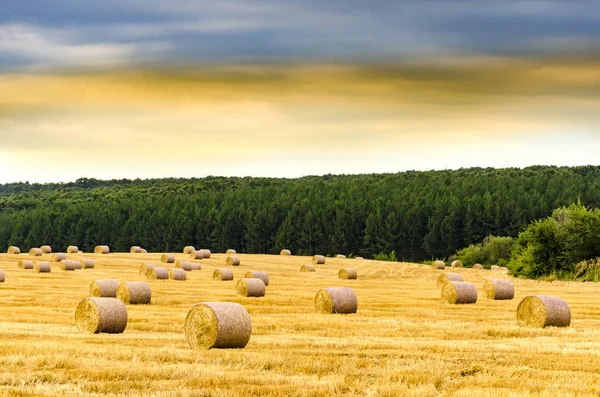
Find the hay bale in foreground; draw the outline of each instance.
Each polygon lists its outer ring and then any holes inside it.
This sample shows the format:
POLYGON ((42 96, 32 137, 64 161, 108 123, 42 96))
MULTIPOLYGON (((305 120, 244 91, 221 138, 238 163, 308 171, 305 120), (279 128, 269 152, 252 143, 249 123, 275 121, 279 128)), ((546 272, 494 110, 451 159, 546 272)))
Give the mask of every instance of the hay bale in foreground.
POLYGON ((4 270, 0 269, 0 282, 5 282, 5 274, 4 270))
POLYGON ((175 268, 180 269, 182 269, 186 271, 192 271, 193 269, 193 264, 189 262, 185 261, 176 261, 175 268))
POLYGON ((90 288, 90 296, 95 297, 108 297, 117 298, 117 290, 119 286, 119 282, 115 279, 106 279, 104 280, 96 280, 91 283, 90 288))
POLYGON ((41 249, 39 248, 31 248, 29 251, 29 255, 34 256, 42 256, 43 253, 41 249))
POLYGON ((315 307, 316 313, 325 314, 351 314, 357 312, 358 302, 356 295, 352 289, 345 287, 332 287, 330 288, 325 288, 318 291, 315 298, 315 307))
POLYGON ((334 257, 341 259, 345 259, 346 257, 346 256, 342 254, 338 254, 334 257))
POLYGON ((50 245, 41 245, 40 248, 43 254, 48 254, 52 253, 52 249, 50 245))
POLYGON ((437 260, 432 263, 432 267, 435 269, 445 269, 445 263, 443 261, 437 260))
POLYGON ((192 349, 231 348, 244 348, 250 340, 252 329, 252 325, 249 313, 243 306, 237 303, 227 302, 203 302, 193 306, 187 315, 184 327, 184 331, 186 339, 192 349))
POLYGON ((94 248, 94 253, 97 254, 108 254, 110 253, 110 249, 109 246, 105 245, 99 245, 94 248))
POLYGON ((19 247, 13 246, 9 246, 8 249, 7 253, 10 254, 20 254, 21 252, 19 247))
POLYGON ((259 271, 250 271, 246 273, 244 277, 247 278, 257 278, 262 280, 265 286, 269 286, 269 278, 268 273, 259 271))
POLYGON ((312 265, 303 265, 300 270, 302 272, 315 272, 316 270, 314 266, 312 265))
POLYGON ((441 295, 442 301, 451 304, 469 304, 476 303, 477 299, 477 290, 474 284, 468 282, 454 281, 447 281, 442 287, 441 295))
POLYGON ((280 251, 280 255, 288 256, 291 255, 291 251, 287 249, 283 249, 280 251))
POLYGON ((18 268, 23 269, 33 269, 34 267, 34 262, 29 260, 25 260, 21 259, 18 263, 18 268))
POLYGON ((120 300, 126 304, 151 304, 151 289, 149 284, 145 282, 124 282, 119 285, 117 291, 116 297, 120 300))
POLYGON ((463 266, 463 262, 459 260, 455 260, 451 262, 451 267, 456 268, 462 268, 463 266))
POLYGON ((169 279, 179 281, 186 281, 186 272, 184 269, 176 268, 174 269, 169 269, 168 272, 169 279))
POLYGON ((89 259, 84 259, 80 261, 81 264, 83 269, 90 269, 95 267, 95 263, 93 260, 89 259))
POLYGON ((236 254, 236 250, 232 249, 227 249, 225 253, 229 255, 234 255, 236 254))
POLYGON ((238 266, 240 265, 240 261, 239 257, 235 256, 228 256, 226 259, 226 265, 231 266, 238 266))
POLYGON ((78 329, 83 332, 96 333, 121 333, 126 329, 128 318, 127 310, 123 302, 115 298, 92 297, 84 299, 78 304, 75 314, 75 318, 78 329))
POLYGON ((481 264, 477 263, 473 265, 472 268, 475 269, 483 269, 483 266, 481 264))
POLYGON ((201 269, 201 264, 197 263, 192 263, 192 270, 201 270, 202 268, 201 269))
POLYGON ((50 273, 51 271, 51 266, 50 262, 35 262, 34 265, 34 271, 38 273, 50 273))
POLYGON ((161 262, 164 263, 174 263, 175 261, 175 256, 172 254, 162 254, 161 257, 161 262))
POLYGON ((196 250, 194 246, 185 246, 183 249, 183 253, 186 254, 190 254, 196 250))
POLYGON ((199 260, 203 259, 203 252, 200 250, 196 250, 198 251, 192 251, 190 254, 190 258, 195 260, 199 260))
POLYGON ((211 251, 208 249, 201 249, 200 252, 202 253, 202 257, 206 259, 210 259, 211 257, 211 251))
POLYGON ((142 248, 139 246, 131 246, 130 249, 130 253, 142 253, 142 248))
POLYGON ((214 270, 213 275, 213 280, 225 281, 229 281, 233 280, 233 272, 231 269, 225 268, 220 268, 222 269, 218 269, 214 270))
POLYGON ((514 299, 514 287, 512 281, 508 279, 495 279, 491 278, 485 280, 483 287, 485 293, 487 298, 495 300, 510 300, 514 299))
POLYGON ((447 273, 441 273, 437 280, 437 289, 442 288, 445 283, 449 281, 464 281, 463 277, 461 274, 449 272, 447 273))
POLYGON ((530 296, 523 299, 518 306, 517 311, 517 318, 520 326, 538 327, 543 328, 548 326, 565 327, 569 326, 571 321, 571 313, 568 304, 562 299, 558 297, 538 295, 530 296))
POLYGON ((352 280, 357 279, 357 272, 355 269, 347 268, 341 268, 338 273, 338 277, 341 279, 348 280, 352 280))
POLYGON ((74 254, 79 253, 79 248, 77 246, 71 245, 67 247, 67 253, 70 254, 74 254))
POLYGON ((248 297, 261 297, 265 296, 266 290, 265 285, 262 279, 256 278, 240 278, 236 284, 236 290, 237 294, 248 297))
POLYGON ((53 261, 56 262, 60 262, 67 259, 67 255, 64 253, 55 253, 53 256, 53 261))
POLYGON ((140 274, 146 275, 148 274, 148 270, 157 266, 153 264, 143 264, 140 266, 139 273, 140 274))
POLYGON ((325 264, 326 259, 325 258, 323 255, 315 255, 312 257, 312 261, 313 265, 321 264, 325 264))
POLYGON ((148 268, 147 273, 147 278, 150 279, 165 280, 169 278, 169 272, 166 268, 158 267, 151 267, 153 268, 148 268))

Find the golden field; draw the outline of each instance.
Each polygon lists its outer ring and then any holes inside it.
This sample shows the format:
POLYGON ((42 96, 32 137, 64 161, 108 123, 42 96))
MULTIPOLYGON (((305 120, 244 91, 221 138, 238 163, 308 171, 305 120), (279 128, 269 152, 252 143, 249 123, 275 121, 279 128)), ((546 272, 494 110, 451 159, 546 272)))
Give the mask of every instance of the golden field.
MULTIPOLYGON (((94 258, 96 268, 66 272, 55 263, 49 275, 16 268, 19 258, 36 260, 28 255, 0 254, 0 267, 6 272, 6 281, 0 285, 0 394, 12 396, 130 395, 135 396, 317 396, 334 395, 379 396, 563 396, 600 395, 600 285, 589 283, 549 282, 514 280, 516 293, 513 301, 489 301, 481 290, 486 277, 507 277, 503 271, 452 269, 477 285, 479 298, 476 305, 450 305, 441 303, 436 281, 441 271, 417 264, 327 258, 326 265, 316 265, 317 273, 300 273, 300 266, 310 263, 310 257, 253 255, 239 254, 241 265, 233 268, 235 281, 212 281, 213 269, 225 266, 225 254, 215 254, 201 261, 203 270, 187 272, 188 281, 148 280, 152 288, 152 305, 128 306, 129 322, 124 334, 83 334, 75 327, 74 314, 79 301, 88 296, 91 281, 114 277, 121 282, 146 280, 138 273, 141 263, 160 264, 160 253, 143 254, 113 253, 108 255, 69 254, 69 259, 94 258), (251 314, 253 334, 245 349, 193 351, 182 334, 185 317, 193 304, 205 301, 229 301, 241 303, 251 314), (570 328, 522 329, 516 323, 516 308, 521 299, 530 294, 545 294, 563 297, 570 306, 573 320, 570 328), (352 286, 359 300, 357 315, 316 315, 313 301, 320 287, 352 286), (265 298, 247 298, 235 294, 235 282, 248 271, 267 271, 271 279, 265 298), (339 280, 336 272, 344 266, 358 269, 358 280, 339 280)), ((188 255, 176 254, 177 260, 190 260, 188 255)))

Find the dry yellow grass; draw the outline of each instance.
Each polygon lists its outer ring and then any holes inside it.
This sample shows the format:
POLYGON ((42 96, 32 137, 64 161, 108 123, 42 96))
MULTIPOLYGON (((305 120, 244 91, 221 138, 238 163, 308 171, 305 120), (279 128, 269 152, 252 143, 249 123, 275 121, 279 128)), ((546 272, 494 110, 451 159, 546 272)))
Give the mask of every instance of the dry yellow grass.
MULTIPOLYGON (((479 299, 475 305, 442 304, 436 282, 441 272, 429 266, 366 260, 351 262, 362 277, 351 281, 339 280, 336 272, 349 260, 330 258, 314 274, 297 271, 312 258, 296 256, 239 255, 244 266, 231 268, 237 281, 253 268, 268 272, 271 284, 265 298, 251 299, 236 294, 234 282, 213 282, 211 273, 225 262, 226 254, 213 254, 214 258, 203 262, 203 270, 188 273, 186 282, 147 280, 152 289, 152 304, 127 306, 129 323, 123 334, 90 334, 78 332, 74 316, 78 303, 88 295, 91 281, 113 278, 123 281, 146 281, 146 276, 138 273, 141 262, 159 263, 160 254, 113 253, 109 255, 85 254, 96 261, 96 267, 85 271, 40 273, 18 268, 18 260, 32 258, 26 254, 16 255, 0 254, 0 267, 6 271, 6 282, 0 286, 0 346, 1 352, 0 395, 29 396, 203 396, 321 396, 325 395, 374 396, 560 396, 598 395, 600 391, 600 309, 594 299, 600 294, 600 284, 514 280, 515 300, 506 301, 479 299), (186 316, 195 303, 218 301, 241 303, 252 316, 252 336, 244 349, 193 351, 186 341, 183 330, 186 316), (545 328, 519 327, 515 310, 523 298, 530 295, 556 295, 567 301, 573 315, 570 328, 545 328), (314 301, 318 289, 335 286, 349 286, 356 292, 359 303, 357 315, 316 315, 314 301)), ((504 277, 504 272, 455 268, 467 281, 475 284, 482 298, 485 278, 504 277)), ((177 252, 176 260, 185 260, 190 256, 177 252)), ((82 259, 85 255, 73 254, 73 259, 82 259)))

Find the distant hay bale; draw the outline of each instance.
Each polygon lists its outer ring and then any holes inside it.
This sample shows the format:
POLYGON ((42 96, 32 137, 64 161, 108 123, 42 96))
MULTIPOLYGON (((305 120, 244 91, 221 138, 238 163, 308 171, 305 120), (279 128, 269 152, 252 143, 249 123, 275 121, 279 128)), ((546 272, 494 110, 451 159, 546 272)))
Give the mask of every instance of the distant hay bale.
POLYGON ((52 253, 52 249, 50 245, 44 245, 40 246, 42 253, 47 254, 48 254, 52 253))
POLYGON ((496 279, 490 278, 485 281, 483 287, 485 293, 487 298, 495 300, 512 300, 514 297, 514 287, 512 281, 508 279, 496 279))
POLYGON ((34 265, 33 261, 21 259, 18 263, 18 268, 23 269, 33 269, 34 265))
POLYGON ((108 254, 110 253, 110 249, 109 246, 105 245, 99 245, 94 248, 94 253, 97 254, 108 254))
POLYGON ((173 269, 168 269, 168 273, 169 279, 179 281, 186 281, 186 271, 183 269, 179 268, 175 268, 173 269))
POLYGON ((435 269, 445 269, 445 263, 443 261, 437 260, 432 263, 432 267, 435 269))
POLYGON ((140 252, 140 253, 145 254, 149 253, 148 252, 147 250, 142 248, 140 252))
POLYGON ((231 269, 225 268, 220 268, 222 269, 218 269, 214 270, 213 275, 213 280, 226 281, 234 280, 233 279, 233 272, 231 269))
POLYGON ((198 260, 204 259, 203 258, 203 252, 200 250, 196 250, 198 251, 192 251, 190 254, 191 259, 198 260))
POLYGON ((265 286, 269 286, 269 277, 267 273, 266 272, 258 271, 250 271, 246 273, 244 277, 247 278, 257 278, 262 280, 265 286))
POLYGON ((359 256, 355 257, 356 260, 364 260, 364 258, 359 256))
POLYGON ((456 268, 462 268, 463 266, 463 262, 459 260, 455 260, 451 262, 451 267, 456 268))
POLYGON ((84 259, 80 261, 81 264, 83 269, 90 269, 95 267, 95 263, 93 260, 89 259, 84 259))
POLYGON ((67 259, 67 255, 64 253, 55 253, 53 256, 53 261, 55 262, 59 262, 63 260, 67 259))
POLYGON ((300 269, 301 272, 315 272, 316 270, 314 266, 312 265, 303 265, 300 269))
POLYGON ((520 326, 538 327, 543 328, 548 326, 565 327, 569 326, 571 321, 571 313, 568 304, 562 299, 558 297, 537 295, 529 296, 523 299, 518 306, 517 311, 517 318, 520 326))
POLYGON ((287 249, 283 249, 280 251, 280 255, 284 255, 287 256, 291 255, 291 251, 287 249))
POLYGON ((321 264, 325 264, 326 259, 325 258, 323 255, 315 255, 312 257, 312 261, 313 265, 321 264))
POLYGON ((61 260, 60 265, 61 269, 67 271, 75 271, 73 270, 81 269, 81 264, 82 263, 71 260, 66 259, 62 261, 61 260))
POLYGON ((0 282, 5 282, 5 274, 4 270, 0 269, 0 282))
POLYGON ((131 246, 130 249, 130 253, 142 253, 142 248, 139 246, 131 246))
POLYGON ((474 284, 468 282, 454 281, 447 281, 442 287, 441 295, 442 301, 451 304, 469 304, 476 303, 477 299, 477 290, 474 284))
POLYGON ((175 268, 182 269, 185 271, 192 271, 193 269, 193 264, 189 262, 185 261, 177 261, 175 265, 175 268))
POLYGON ((8 249, 7 253, 10 254, 20 254, 21 252, 19 247, 13 246, 9 246, 8 249))
POLYGON ((508 271, 508 268, 506 267, 500 267, 499 269, 504 271, 508 271))
POLYGON ((472 268, 475 269, 483 269, 483 266, 481 264, 477 263, 473 265, 472 268))
POLYGON ((358 302, 356 295, 352 289, 345 287, 332 287, 330 288, 325 288, 318 291, 315 298, 315 307, 316 313, 325 314, 349 314, 357 312, 358 302))
POLYGON ((31 248, 29 251, 29 255, 34 256, 42 256, 43 253, 41 249, 39 248, 31 248))
POLYGON ((72 254, 79 253, 79 248, 77 246, 71 245, 67 247, 67 253, 72 254))
POLYGON ((200 252, 202 253, 202 257, 206 259, 210 259, 211 257, 211 251, 208 249, 201 249, 200 252))
POLYGON ((90 288, 90 296, 95 297, 108 297, 117 298, 117 290, 119 286, 119 282, 115 279, 105 279, 103 280, 96 280, 91 283, 90 288))
POLYGON ((338 254, 337 253, 336 258, 343 259, 347 258, 346 257, 346 256, 342 254, 338 254))
POLYGON ((237 303, 227 302, 205 302, 194 305, 188 313, 185 322, 184 329, 185 337, 192 349, 231 348, 244 348, 250 340, 252 329, 252 325, 249 313, 244 307, 237 303))
POLYGON ((247 297, 261 297, 265 296, 266 290, 264 282, 258 278, 240 278, 236 284, 236 290, 237 294, 247 297))
POLYGON ((140 266, 139 273, 140 274, 146 275, 148 274, 148 270, 157 266, 153 264, 143 264, 140 266))
POLYGON ((491 265, 491 269, 490 267, 491 270, 496 270, 500 269, 500 267, 496 265, 491 265))
POLYGON ((338 277, 341 279, 348 280, 352 280, 357 279, 357 272, 355 269, 347 268, 341 268, 338 273, 338 277))
POLYGON ((50 262, 35 262, 34 265, 34 271, 38 273, 50 273, 51 271, 51 266, 50 262))
POLYGON ((119 300, 126 304, 151 304, 151 288, 149 284, 145 282, 124 282, 119 285, 117 291, 116 295, 119 300))
POLYGON ((227 254, 235 255, 236 254, 236 250, 232 249, 227 249, 226 251, 226 255, 227 254))
POLYGON ((463 277, 461 274, 448 272, 447 273, 443 273, 438 277, 437 282, 437 289, 442 288, 445 283, 449 281, 464 281, 463 277))
POLYGON ((165 280, 169 278, 169 273, 167 269, 166 268, 158 267, 152 267, 147 270, 147 278, 150 279, 165 280))
POLYGON ((175 256, 172 254, 162 254, 161 257, 161 262, 164 263, 174 263, 175 261, 175 256))
POLYGON ((235 256, 228 256, 226 259, 226 265, 231 266, 238 266, 240 265, 240 261, 239 257, 235 256))
POLYGON ((185 254, 189 254, 197 250, 193 247, 195 246, 185 246, 183 249, 183 253, 185 254))
POLYGON ((201 270, 202 268, 201 269, 201 264, 197 263, 192 263, 192 270, 201 270))
POLYGON ((115 298, 95 297, 83 299, 78 305, 75 314, 75 318, 78 329, 83 332, 96 333, 121 333, 126 329, 128 318, 127 310, 123 302, 115 298))

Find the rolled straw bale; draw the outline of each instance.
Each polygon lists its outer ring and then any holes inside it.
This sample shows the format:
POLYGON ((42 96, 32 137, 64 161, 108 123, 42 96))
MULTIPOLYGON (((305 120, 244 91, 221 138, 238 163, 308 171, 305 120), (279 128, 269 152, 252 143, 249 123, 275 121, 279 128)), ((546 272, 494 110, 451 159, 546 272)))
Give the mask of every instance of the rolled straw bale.
POLYGON ((187 315, 184 327, 185 336, 189 344, 192 349, 229 348, 242 348, 246 346, 251 337, 252 327, 250 316, 246 309, 238 303, 226 302, 203 302, 193 306, 187 315))
POLYGON ((4 270, 0 269, 0 282, 4 282, 5 280, 5 274, 4 270))
POLYGON ((51 271, 51 266, 50 262, 35 262, 34 265, 34 271, 38 273, 50 273, 51 271))
POLYGON ((192 251, 190 254, 191 259, 198 260, 204 259, 203 258, 203 252, 200 250, 196 250, 198 251, 192 251))
POLYGON ((41 249, 39 248, 31 248, 29 251, 29 255, 34 256, 41 256, 43 253, 41 249))
POLYGON ((64 260, 60 262, 61 266, 60 264, 61 269, 67 271, 71 271, 76 270, 76 264, 78 264, 80 268, 81 266, 82 265, 78 262, 71 260, 64 260))
POLYGON ((258 278, 262 280, 265 286, 269 286, 269 277, 267 273, 266 272, 256 271, 250 271, 246 273, 244 277, 247 278, 258 278))
POLYGON ((210 259, 211 255, 211 251, 208 249, 201 249, 200 252, 202 253, 202 257, 208 259, 210 259))
POLYGON ((477 263, 473 265, 472 268, 475 269, 483 269, 483 266, 481 264, 477 263))
POLYGON ((83 269, 88 269, 93 268, 95 267, 95 263, 93 260, 89 259, 84 259, 80 261, 81 264, 83 269))
POLYGON ((527 326, 544 328, 548 326, 565 327, 569 326, 571 321, 571 313, 568 304, 562 299, 558 297, 537 295, 533 295, 523 299, 518 306, 517 311, 517 318, 520 326, 527 326))
POLYGON ((226 255, 227 254, 235 255, 236 254, 236 250, 232 249, 227 249, 226 251, 226 255))
POLYGON ((490 267, 491 270, 496 270, 500 269, 500 267, 496 265, 491 265, 491 269, 490 267))
POLYGON ((315 298, 315 307, 316 313, 327 314, 347 314, 356 313, 358 305, 358 301, 356 295, 352 289, 345 287, 332 287, 319 290, 315 298))
POLYGON ((175 265, 175 268, 182 269, 186 271, 191 271, 193 270, 193 266, 192 263, 185 261, 177 261, 175 265))
POLYGON ((325 264, 325 260, 326 260, 324 256, 322 255, 315 255, 312 257, 312 261, 313 265, 320 264, 325 264))
POLYGON ((233 272, 231 269, 225 268, 220 268, 222 269, 218 269, 214 270, 213 275, 213 280, 228 281, 233 280, 233 272))
POLYGON ((145 254, 149 253, 148 252, 147 250, 142 248, 140 252, 140 253, 145 254))
POLYGON ((460 268, 464 267, 463 266, 463 262, 459 260, 455 260, 451 262, 451 267, 460 268))
POLYGON ((226 259, 226 265, 231 266, 238 266, 240 265, 240 261, 239 257, 235 256, 228 256, 226 259))
POLYGON ((168 271, 169 279, 179 281, 186 281, 186 272, 184 269, 176 268, 174 269, 168 269, 168 271))
POLYGON ((79 248, 76 246, 71 245, 67 247, 67 253, 71 254, 78 253, 79 253, 79 248))
POLYGON ((21 259, 18 264, 18 268, 23 269, 33 269, 34 265, 33 261, 21 259))
POLYGON ((266 289, 264 283, 261 279, 257 278, 240 278, 236 284, 236 290, 237 294, 248 297, 261 297, 265 296, 266 289))
POLYGON ((197 263, 192 263, 192 270, 201 270, 201 264, 197 263))
POLYGON ((197 250, 193 247, 195 246, 185 246, 183 249, 183 253, 186 254, 190 254, 197 250))
POLYGON ((56 262, 61 262, 63 260, 67 259, 67 255, 64 253, 55 253, 53 256, 53 261, 56 262))
POLYGON ((356 260, 364 260, 364 258, 359 256, 355 257, 356 260))
POLYGON ((47 254, 52 253, 52 249, 50 245, 43 245, 39 247, 41 248, 42 253, 47 254))
POLYGON ((156 267, 156 265, 152 264, 143 264, 140 266, 139 273, 140 274, 147 275, 149 269, 156 267))
POLYGON ((117 298, 117 290, 119 286, 119 282, 115 279, 105 279, 103 280, 96 280, 91 283, 90 288, 90 296, 95 297, 110 297, 117 298))
POLYGON ((19 247, 13 246, 9 246, 8 249, 8 254, 20 254, 21 252, 19 247))
POLYGON ((442 288, 445 283, 449 281, 464 281, 463 277, 462 275, 457 273, 447 272, 448 273, 443 273, 438 277, 437 282, 437 289, 442 288))
POLYGON ((110 249, 109 246, 105 245, 99 245, 94 248, 94 253, 97 254, 108 254, 110 253, 110 249))
POLYGON ((74 266, 75 270, 79 270, 83 268, 83 266, 81 262, 79 261, 71 261, 74 262, 74 266))
POLYGON ((147 274, 146 274, 148 279, 151 279, 164 280, 169 278, 169 273, 167 269, 166 268, 158 267, 153 267, 148 269, 147 274))
POLYGON ((126 329, 128 318, 127 310, 123 302, 115 298, 103 297, 90 297, 82 300, 77 307, 75 315, 76 324, 80 331, 92 333, 121 333, 126 329))
POLYGON ((445 267, 445 263, 443 261, 437 260, 432 263, 432 267, 435 269, 444 269, 445 267))
POLYGON ((508 279, 496 279, 490 278, 485 281, 483 287, 485 293, 487 298, 495 300, 512 300, 514 297, 514 287, 512 281, 508 279))
POLYGON ((139 246, 131 246, 130 249, 130 253, 142 253, 142 248, 139 246))
POLYGON ((346 257, 346 256, 342 254, 338 254, 337 253, 336 258, 343 259, 347 258, 346 257))
POLYGON ((162 254, 161 257, 161 262, 164 263, 173 263, 175 262, 175 258, 173 254, 162 254))
POLYGON ((280 251, 280 255, 285 255, 287 256, 291 255, 291 251, 287 249, 283 249, 280 251))
POLYGON ((124 282, 119 285, 116 294, 118 299, 120 299, 123 303, 128 304, 151 304, 151 289, 149 284, 145 282, 124 282))
POLYGON ((506 271, 507 273, 508 269, 507 267, 506 267, 500 267, 500 270, 506 271))
POLYGON ((315 272, 316 270, 314 266, 312 265, 303 265, 300 270, 302 272, 315 272))
POLYGON ((474 284, 468 282, 454 281, 447 281, 442 287, 441 293, 442 301, 447 303, 454 304, 465 304, 476 303, 477 299, 477 290, 474 284))
POLYGON ((338 277, 341 279, 348 280, 352 280, 357 279, 357 272, 355 269, 347 268, 341 268, 338 273, 338 277))

